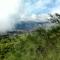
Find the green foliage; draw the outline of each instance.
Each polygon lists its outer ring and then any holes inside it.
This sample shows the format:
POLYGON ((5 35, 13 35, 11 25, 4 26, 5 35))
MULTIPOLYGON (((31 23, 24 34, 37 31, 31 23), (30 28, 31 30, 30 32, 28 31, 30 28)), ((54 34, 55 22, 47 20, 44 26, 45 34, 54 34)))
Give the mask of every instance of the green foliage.
POLYGON ((53 23, 59 23, 60 25, 60 14, 56 13, 54 15, 50 14, 48 15, 52 18, 48 19, 49 20, 53 23))
POLYGON ((35 31, 27 33, 22 34, 15 36, 10 36, 3 38, 5 37, 0 37, 0 60, 60 60, 60 26, 59 26, 55 28, 50 29, 52 30, 47 30, 47 31, 44 29, 40 28, 35 31))

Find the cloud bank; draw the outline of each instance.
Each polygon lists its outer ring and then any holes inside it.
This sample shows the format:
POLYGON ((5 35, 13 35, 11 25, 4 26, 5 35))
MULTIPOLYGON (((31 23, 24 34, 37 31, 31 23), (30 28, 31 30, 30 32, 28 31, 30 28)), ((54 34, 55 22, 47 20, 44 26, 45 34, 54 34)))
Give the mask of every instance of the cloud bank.
POLYGON ((18 7, 18 0, 0 0, 0 33, 4 33, 13 29, 14 27, 13 28, 14 23, 11 17, 17 13, 19 5, 18 7))
POLYGON ((23 21, 45 21, 48 17, 49 19, 48 13, 60 13, 60 0, 0 0, 0 33, 5 33, 5 32, 13 30, 15 26, 16 22, 23 21))

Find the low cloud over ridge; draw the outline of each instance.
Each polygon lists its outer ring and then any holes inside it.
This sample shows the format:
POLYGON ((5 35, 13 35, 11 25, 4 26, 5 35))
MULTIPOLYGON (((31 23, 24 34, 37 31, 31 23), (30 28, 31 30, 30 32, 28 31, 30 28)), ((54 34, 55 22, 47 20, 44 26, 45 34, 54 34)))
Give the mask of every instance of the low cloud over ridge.
POLYGON ((45 1, 47 0, 0 0, 0 33, 5 33, 5 32, 13 30, 15 26, 16 22, 21 21, 30 21, 28 20, 35 21, 42 21, 40 20, 44 21, 45 18, 46 20, 49 16, 46 14, 51 13, 60 13, 60 0, 51 0, 45 1), (45 14, 45 15, 44 16, 44 14, 45 14), (44 18, 44 19, 43 20, 43 18, 44 18))

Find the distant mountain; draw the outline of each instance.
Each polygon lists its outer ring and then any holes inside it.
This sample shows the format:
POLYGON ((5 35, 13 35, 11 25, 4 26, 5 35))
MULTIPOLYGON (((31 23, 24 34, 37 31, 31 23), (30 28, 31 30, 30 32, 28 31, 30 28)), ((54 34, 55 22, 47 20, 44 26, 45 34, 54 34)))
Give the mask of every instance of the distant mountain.
POLYGON ((42 22, 30 21, 23 21, 16 23, 15 28, 17 30, 30 30, 35 28, 40 27, 44 25, 44 26, 49 22, 42 22))
POLYGON ((4 36, 8 36, 11 35, 9 36, 20 34, 26 32, 28 32, 33 31, 33 30, 38 28, 39 27, 46 26, 46 24, 50 23, 48 22, 42 22, 30 21, 22 21, 15 24, 15 29, 12 31, 8 31, 8 32, 4 34, 0 34, 1 35, 3 35, 0 37, 4 36))

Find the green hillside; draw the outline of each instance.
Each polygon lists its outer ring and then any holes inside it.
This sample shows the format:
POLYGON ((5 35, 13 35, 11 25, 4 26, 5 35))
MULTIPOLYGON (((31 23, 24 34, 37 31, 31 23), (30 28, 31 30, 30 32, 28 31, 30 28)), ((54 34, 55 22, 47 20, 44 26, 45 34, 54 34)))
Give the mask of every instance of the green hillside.
POLYGON ((58 26, 58 27, 50 29, 51 30, 47 30, 40 28, 35 31, 27 33, 22 34, 15 36, 1 37, 0 38, 0 60, 60 60, 60 26, 58 26))

